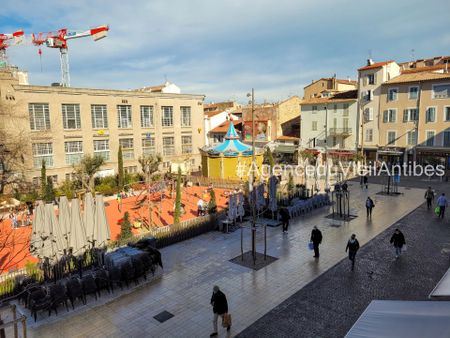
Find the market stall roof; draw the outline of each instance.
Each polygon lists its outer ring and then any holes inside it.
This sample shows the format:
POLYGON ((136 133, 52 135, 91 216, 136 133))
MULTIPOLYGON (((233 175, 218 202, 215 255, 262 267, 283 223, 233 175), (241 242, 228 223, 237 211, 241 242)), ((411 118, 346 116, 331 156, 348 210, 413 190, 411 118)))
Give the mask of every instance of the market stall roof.
POLYGON ((405 337, 412 338, 421 338, 425 337, 442 338, 446 338, 450 337, 450 302, 444 301, 386 301, 374 300, 369 305, 344 338, 401 338, 405 337))
POLYGON ((450 297, 450 268, 444 275, 442 278, 430 294, 429 296, 430 298, 441 297, 450 297))
POLYGON ((228 130, 225 136, 225 141, 212 149, 213 152, 222 153, 236 153, 251 152, 251 147, 241 142, 232 122, 229 122, 228 130))

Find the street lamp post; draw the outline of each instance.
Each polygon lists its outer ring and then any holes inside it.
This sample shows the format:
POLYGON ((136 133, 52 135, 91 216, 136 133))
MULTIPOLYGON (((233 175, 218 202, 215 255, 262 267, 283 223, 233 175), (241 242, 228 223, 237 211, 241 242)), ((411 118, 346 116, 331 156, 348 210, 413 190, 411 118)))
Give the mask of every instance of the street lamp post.
POLYGON ((250 192, 252 195, 252 224, 251 228, 252 232, 252 253, 254 264, 256 264, 256 193, 254 190, 255 172, 255 164, 256 166, 255 159, 256 159, 255 152, 255 121, 254 116, 255 112, 254 107, 254 88, 252 88, 251 94, 248 92, 247 97, 251 97, 252 124, 252 167, 251 184, 249 187, 250 192))
POLYGON ((329 188, 329 177, 328 170, 329 172, 328 163, 328 147, 327 143, 328 139, 328 112, 327 105, 325 105, 325 153, 326 163, 325 170, 326 168, 325 179, 325 191, 328 192, 329 188))

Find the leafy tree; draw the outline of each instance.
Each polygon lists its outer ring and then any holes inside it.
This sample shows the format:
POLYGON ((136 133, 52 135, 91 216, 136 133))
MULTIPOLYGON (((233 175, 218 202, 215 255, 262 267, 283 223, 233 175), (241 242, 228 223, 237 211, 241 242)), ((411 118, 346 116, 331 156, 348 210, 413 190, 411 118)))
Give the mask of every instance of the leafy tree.
POLYGON ((174 211, 174 224, 180 224, 181 208, 181 169, 182 168, 178 167, 177 181, 176 190, 175 213, 174 211))
POLYGON ((210 200, 208 205, 209 213, 211 214, 215 213, 217 209, 217 205, 215 192, 213 188, 211 188, 210 191, 210 200))
POLYGON ((118 156, 118 186, 120 190, 122 190, 124 186, 124 171, 123 162, 122 147, 123 146, 119 145, 118 156))
POLYGON ((68 180, 66 180, 59 186, 58 191, 58 195, 65 196, 69 199, 71 199, 75 198, 75 187, 76 183, 74 181, 68 180))
POLYGON ((121 224, 121 231, 119 237, 120 240, 125 240, 132 237, 132 227, 131 223, 129 219, 129 213, 127 212, 126 211, 123 218, 123 222, 121 224))
POLYGON ((55 193, 53 185, 53 181, 51 177, 47 177, 47 182, 45 186, 45 194, 43 200, 47 203, 53 202, 55 199, 55 193))
POLYGON ((289 173, 289 178, 287 186, 287 190, 290 198, 293 196, 294 190, 294 181, 292 173, 289 173))
POLYGON ((273 157, 272 151, 271 151, 270 147, 267 147, 264 160, 265 164, 268 164, 269 166, 269 176, 272 176, 273 172, 273 170, 275 163, 273 157))
POLYGON ((47 190, 47 180, 46 169, 46 165, 44 160, 42 160, 41 173, 41 195, 42 199, 45 199, 46 194, 47 190))
POLYGON ((141 166, 142 172, 146 175, 146 179, 149 183, 154 173, 158 172, 160 164, 162 163, 162 158, 160 154, 156 154, 156 155, 151 154, 149 155, 143 156, 138 159, 139 162, 141 166))
POLYGON ((94 176, 99 170, 105 161, 103 157, 98 155, 90 156, 92 155, 84 155, 79 164, 75 168, 75 174, 80 181, 81 181, 83 186, 89 191, 94 192, 95 188, 95 183, 94 176))

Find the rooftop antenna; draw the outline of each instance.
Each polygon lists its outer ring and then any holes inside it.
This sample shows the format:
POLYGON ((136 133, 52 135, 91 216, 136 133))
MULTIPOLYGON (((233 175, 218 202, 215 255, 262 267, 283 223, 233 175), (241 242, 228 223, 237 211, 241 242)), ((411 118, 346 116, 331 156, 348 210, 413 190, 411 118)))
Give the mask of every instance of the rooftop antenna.
POLYGON ((167 81, 167 76, 168 75, 164 74, 165 84, 167 81))
POLYGON ((415 59, 415 49, 413 49, 415 48, 411 49, 411 60, 414 61, 415 59))
POLYGON ((368 55, 369 59, 372 59, 372 51, 370 48, 368 51, 368 55))

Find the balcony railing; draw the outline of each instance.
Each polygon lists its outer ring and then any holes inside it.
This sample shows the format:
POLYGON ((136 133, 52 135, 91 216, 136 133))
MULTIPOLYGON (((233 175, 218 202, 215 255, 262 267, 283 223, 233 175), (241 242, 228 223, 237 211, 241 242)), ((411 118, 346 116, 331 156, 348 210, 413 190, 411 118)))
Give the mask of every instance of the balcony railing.
POLYGON ((352 133, 352 128, 329 128, 329 131, 330 135, 351 135, 352 133))

